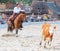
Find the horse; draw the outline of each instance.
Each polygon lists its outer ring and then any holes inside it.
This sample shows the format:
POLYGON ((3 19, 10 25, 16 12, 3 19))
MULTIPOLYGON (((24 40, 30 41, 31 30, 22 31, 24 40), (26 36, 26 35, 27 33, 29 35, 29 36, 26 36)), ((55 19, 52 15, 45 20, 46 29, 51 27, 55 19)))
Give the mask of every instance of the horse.
MULTIPOLYGON (((42 31, 41 29, 42 33, 42 34, 44 42, 44 48, 46 48, 46 44, 48 44, 50 47, 52 42, 54 31, 56 28, 56 26, 52 26, 52 25, 48 23, 44 23, 42 26, 42 31)), ((40 44, 41 46, 41 41, 40 44)))
POLYGON ((18 28, 19 30, 22 26, 22 24, 24 20, 26 17, 26 16, 25 12, 21 12, 15 19, 12 26, 11 24, 12 24, 10 20, 8 18, 8 23, 7 21, 8 26, 7 31, 11 31, 11 32, 15 29, 16 30, 16 34, 18 34, 18 28))

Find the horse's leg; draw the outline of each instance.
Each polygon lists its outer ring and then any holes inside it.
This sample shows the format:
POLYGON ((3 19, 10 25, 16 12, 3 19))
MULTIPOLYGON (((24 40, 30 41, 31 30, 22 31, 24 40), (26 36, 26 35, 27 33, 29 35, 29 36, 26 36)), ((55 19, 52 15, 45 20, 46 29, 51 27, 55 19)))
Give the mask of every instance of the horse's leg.
POLYGON ((12 32, 13 31, 12 27, 11 23, 12 25, 11 21, 8 21, 8 31, 12 32))
POLYGON ((23 26, 23 24, 22 26, 23 21, 21 21, 20 26, 20 30, 22 30, 23 26))
POLYGON ((16 34, 18 34, 18 29, 16 29, 16 34))
POLYGON ((21 28, 23 28, 22 24, 21 23, 21 28))
POLYGON ((16 21, 14 21, 14 28, 16 32, 15 31, 16 35, 17 36, 18 36, 18 32, 19 24, 17 25, 16 21))
POLYGON ((12 32, 12 28, 10 27, 8 27, 7 31, 8 31, 12 32))
POLYGON ((8 19, 8 26, 7 31, 10 31, 10 25, 11 23, 8 19))
POLYGON ((10 32, 14 31, 12 29, 12 25, 10 28, 10 32))
POLYGON ((16 29, 16 37, 18 37, 18 29, 16 29))
POLYGON ((23 27, 21 23, 20 28, 21 31, 23 27))
POLYGON ((8 31, 11 29, 8 27, 7 30, 8 31))
POLYGON ((12 24, 10 20, 10 25, 9 29, 11 30, 8 31, 12 32, 13 31, 12 28, 12 24))
POLYGON ((23 24, 22 26, 23 22, 22 20, 21 23, 21 28, 23 28, 23 24))
POLYGON ((8 25, 7 31, 9 31, 9 27, 11 26, 9 26, 10 24, 9 20, 7 23, 8 25))

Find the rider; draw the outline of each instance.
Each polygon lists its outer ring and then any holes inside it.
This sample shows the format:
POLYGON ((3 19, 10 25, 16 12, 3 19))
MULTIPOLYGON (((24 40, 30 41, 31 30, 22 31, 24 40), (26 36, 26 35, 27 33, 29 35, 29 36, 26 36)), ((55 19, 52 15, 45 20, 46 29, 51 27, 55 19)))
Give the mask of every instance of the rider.
POLYGON ((19 3, 17 1, 16 6, 15 8, 14 6, 13 13, 9 18, 9 19, 13 25, 13 22, 20 12, 21 10, 19 3))

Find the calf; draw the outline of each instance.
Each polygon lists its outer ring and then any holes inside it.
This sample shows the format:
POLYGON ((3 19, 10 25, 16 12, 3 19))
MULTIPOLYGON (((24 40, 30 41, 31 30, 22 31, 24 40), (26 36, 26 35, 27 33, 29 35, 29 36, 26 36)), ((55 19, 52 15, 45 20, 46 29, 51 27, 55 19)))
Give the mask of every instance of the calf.
MULTIPOLYGON (((52 46, 51 45, 52 40, 54 32, 54 31, 56 28, 56 26, 52 26, 52 25, 48 23, 44 23, 42 27, 42 32, 44 43, 44 47, 46 47, 46 42, 48 42, 48 45, 52 46)), ((41 43, 40 44, 41 46, 41 43)))

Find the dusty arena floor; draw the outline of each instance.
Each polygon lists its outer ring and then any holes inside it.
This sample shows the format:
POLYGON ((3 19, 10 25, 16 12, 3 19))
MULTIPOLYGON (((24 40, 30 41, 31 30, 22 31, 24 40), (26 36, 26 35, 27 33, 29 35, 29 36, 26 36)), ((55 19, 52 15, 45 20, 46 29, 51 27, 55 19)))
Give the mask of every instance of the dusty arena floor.
POLYGON ((52 24, 53 25, 51 26, 56 25, 56 29, 53 37, 52 47, 50 48, 44 48, 39 45, 41 36, 41 32, 40 34, 41 30, 41 28, 43 23, 29 23, 29 26, 28 23, 24 26, 24 24, 23 27, 24 27, 23 30, 19 30, 18 35, 20 36, 16 37, 15 35, 15 31, 13 31, 13 33, 7 32, 7 27, 2 29, 0 29, 0 51, 60 51, 60 23, 59 22, 55 23, 57 22, 52 23, 54 22, 48 22, 52 24), (9 33, 11 34, 8 36, 6 34, 10 34, 9 33), (2 35, 6 35, 6 36, 3 37, 2 35))

